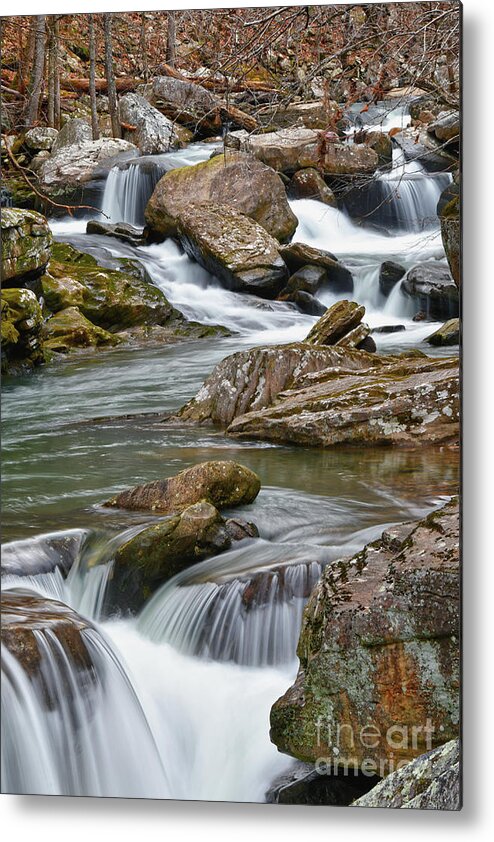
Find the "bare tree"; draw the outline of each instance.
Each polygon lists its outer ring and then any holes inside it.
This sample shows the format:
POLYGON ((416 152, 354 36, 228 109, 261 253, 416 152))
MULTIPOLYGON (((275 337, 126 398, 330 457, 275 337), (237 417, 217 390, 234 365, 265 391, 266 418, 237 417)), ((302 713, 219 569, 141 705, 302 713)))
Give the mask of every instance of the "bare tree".
POLYGON ((37 120, 38 116, 44 72, 45 54, 45 45, 46 15, 38 15, 36 18, 33 62, 25 114, 25 124, 27 127, 35 124, 37 120))
POLYGON ((108 91, 108 104, 111 121, 113 138, 121 138, 121 128, 117 111, 117 97, 113 61, 112 38, 112 13, 106 13, 103 15, 104 23, 105 57, 105 68, 108 91))
POLYGON ((99 128, 99 124, 97 111, 96 90, 95 79, 96 81, 96 46, 94 22, 94 18, 93 14, 89 14, 88 18, 89 34, 89 56, 90 60, 89 81, 89 88, 91 107, 91 119, 93 140, 98 140, 100 135, 99 128))
POLYGON ((51 127, 60 128, 60 84, 59 61, 59 16, 52 16, 48 21, 47 29, 48 33, 48 123, 51 127))
POLYGON ((140 38, 140 49, 142 64, 142 70, 144 81, 147 82, 149 78, 149 69, 147 51, 146 26, 146 13, 142 11, 141 15, 140 38))
POLYGON ((168 25, 167 34, 166 63, 172 67, 175 67, 176 55, 176 24, 175 11, 169 11, 167 14, 167 21, 168 25))

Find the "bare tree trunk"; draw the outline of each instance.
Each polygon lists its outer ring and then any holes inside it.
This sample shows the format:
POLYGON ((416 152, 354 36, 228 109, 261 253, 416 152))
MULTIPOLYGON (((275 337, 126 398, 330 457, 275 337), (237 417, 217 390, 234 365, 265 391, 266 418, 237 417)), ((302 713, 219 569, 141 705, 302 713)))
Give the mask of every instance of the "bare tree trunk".
POLYGON ((91 107, 91 119, 93 140, 98 140, 100 135, 99 128, 99 124, 97 111, 96 90, 95 82, 96 78, 96 49, 94 23, 94 18, 93 14, 89 14, 89 47, 90 61, 89 84, 89 88, 91 107))
POLYGON ((59 42, 59 23, 60 17, 56 18, 54 30, 54 61, 55 71, 54 75, 55 79, 54 90, 54 106, 55 128, 60 129, 61 125, 61 100, 60 89, 59 42))
POLYGON ((173 67, 175 66, 176 56, 176 26, 175 11, 169 11, 167 15, 168 28, 167 37, 166 59, 166 63, 173 67))
POLYGON ((45 14, 36 16, 35 31, 35 39, 33 63, 28 93, 28 97, 24 121, 26 126, 32 126, 37 122, 44 73, 45 51, 45 40, 46 18, 45 14))
POLYGON ((54 16, 48 20, 48 116, 48 126, 59 128, 59 99, 60 85, 58 61, 58 47, 59 25, 58 18, 54 16))
POLYGON ((144 11, 141 15, 140 40, 140 49, 142 64, 142 70, 144 81, 147 82, 149 78, 149 69, 147 51, 146 28, 146 17, 144 11))
POLYGON ((108 96, 109 110, 111 121, 113 138, 121 138, 121 129, 117 111, 117 97, 113 63, 112 42, 112 13, 104 13, 104 20, 105 50, 105 67, 108 90, 108 96))

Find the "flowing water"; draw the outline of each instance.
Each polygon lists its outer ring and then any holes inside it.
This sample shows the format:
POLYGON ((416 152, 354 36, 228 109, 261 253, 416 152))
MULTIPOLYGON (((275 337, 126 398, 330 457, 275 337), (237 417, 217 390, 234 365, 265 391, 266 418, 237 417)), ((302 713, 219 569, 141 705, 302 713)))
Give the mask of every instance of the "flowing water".
MULTIPOLYGON (((63 601, 96 624, 82 634, 93 664, 92 686, 82 686, 76 666, 61 656, 56 638, 36 631, 44 678, 55 701, 47 710, 40 688, 9 653, 4 651, 2 701, 4 713, 3 776, 5 791, 262 801, 272 779, 291 764, 269 741, 269 709, 292 681, 297 669, 295 653, 303 606, 325 563, 356 551, 390 524, 420 517, 457 490, 457 464, 451 454, 395 451, 391 449, 322 451, 230 440, 215 430, 163 426, 161 418, 193 396, 216 363, 239 348, 302 339, 316 320, 287 305, 225 291, 217 280, 187 258, 173 241, 136 248, 106 237, 85 235, 85 221, 64 220, 53 222, 54 235, 92 253, 110 267, 122 256, 140 260, 154 282, 187 317, 228 326, 235 335, 156 348, 126 349, 73 357, 25 377, 5 379, 3 401, 4 507, 3 590, 30 591, 63 601), (99 504, 125 487, 169 475, 207 459, 234 459, 254 469, 262 479, 262 490, 255 502, 237 513, 258 525, 260 536, 182 572, 157 591, 137 617, 109 616, 104 601, 116 546, 152 520, 145 515, 106 510, 99 504)), ((407 267, 424 260, 445 261, 438 225, 433 219, 420 232, 416 223, 422 207, 427 215, 443 184, 396 159, 394 171, 378 176, 400 222, 386 229, 357 224, 340 211, 306 200, 291 203, 300 222, 294 239, 334 252, 355 274, 354 298, 365 305, 370 326, 401 324, 407 329, 399 334, 375 334, 380 350, 388 352, 413 344, 431 351, 423 342, 436 325, 413 322, 414 309, 397 286, 386 301, 379 292, 378 275, 382 260, 395 260, 407 267), (398 196, 393 179, 414 183, 398 196)), ((142 222, 142 210, 160 172, 208 158, 212 147, 201 143, 181 152, 156 157, 110 173, 103 204, 113 221, 142 222)), ((322 289, 319 299, 329 306, 335 299, 330 289, 322 289)))

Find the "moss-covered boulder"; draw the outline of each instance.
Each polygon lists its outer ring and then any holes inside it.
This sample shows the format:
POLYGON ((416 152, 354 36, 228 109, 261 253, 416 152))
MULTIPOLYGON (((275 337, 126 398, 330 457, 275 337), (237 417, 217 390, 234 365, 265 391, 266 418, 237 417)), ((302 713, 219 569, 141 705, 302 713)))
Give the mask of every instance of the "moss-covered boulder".
POLYGON ((460 320, 456 318, 448 321, 426 339, 429 344, 435 346, 449 346, 459 344, 460 338, 460 320))
POLYGON ((319 345, 334 345, 360 324, 365 313, 365 307, 352 301, 345 300, 341 300, 332 305, 312 328, 304 341, 310 344, 319 345))
POLYGON ((279 253, 279 244, 261 225, 248 217, 230 208, 209 204, 192 204, 181 215, 179 225, 179 238, 187 254, 210 272, 218 277, 227 288, 237 291, 246 292, 267 298, 274 298, 281 290, 288 278, 287 268, 279 253))
POLYGON ((271 738, 280 750, 306 761, 326 761, 330 768, 360 768, 383 777, 396 770, 398 762, 406 762, 458 736, 460 725, 460 598, 458 501, 453 501, 419 522, 390 528, 381 537, 354 556, 328 564, 313 591, 305 610, 297 653, 301 663, 294 685, 274 704, 271 713, 271 738))
POLYGON ((120 338, 109 332, 97 326, 87 319, 76 306, 70 306, 60 310, 46 321, 42 330, 43 345, 46 350, 61 353, 65 353, 77 348, 93 348, 114 346, 120 343, 120 338))
POLYGON ((43 272, 50 258, 52 243, 52 236, 46 219, 40 214, 34 211, 15 208, 2 208, 0 224, 1 224, 2 286, 23 286, 25 282, 38 276, 43 272))
POLYGON ((176 235, 182 213, 192 203, 214 203, 242 213, 260 224, 268 233, 281 242, 287 242, 296 230, 298 222, 288 203, 285 189, 280 177, 271 169, 247 154, 226 150, 224 154, 215 156, 209 160, 195 165, 171 170, 160 179, 146 207, 145 218, 153 236, 163 237, 176 235))
POLYGON ((90 255, 81 252, 66 243, 54 243, 53 254, 46 272, 41 281, 43 294, 47 307, 55 313, 68 307, 77 307, 84 316, 99 327, 112 332, 119 331, 139 325, 165 325, 172 319, 179 317, 162 292, 151 283, 144 280, 138 271, 128 263, 123 271, 104 268, 90 255))
MULTIPOLYGON (((187 507, 182 513, 146 528, 120 546, 116 553, 108 590, 107 609, 123 609, 138 610, 146 600, 158 587, 178 573, 210 556, 218 554, 230 548, 232 543, 232 531, 225 520, 214 506, 205 501, 187 507)), ((235 532, 239 539, 258 533, 253 525, 245 524, 247 530, 235 532)))
POLYGON ((229 508, 250 503, 257 497, 260 489, 260 481, 258 476, 248 468, 232 461, 208 461, 184 470, 177 475, 164 480, 159 480, 121 492, 105 504, 105 506, 141 511, 151 511, 172 514, 182 511, 189 506, 204 501, 219 509, 229 508))
POLYGON ((41 307, 34 293, 30 290, 22 288, 8 288, 1 291, 1 335, 2 373, 15 373, 32 368, 44 362, 44 354, 42 344, 41 335, 43 320, 41 307))

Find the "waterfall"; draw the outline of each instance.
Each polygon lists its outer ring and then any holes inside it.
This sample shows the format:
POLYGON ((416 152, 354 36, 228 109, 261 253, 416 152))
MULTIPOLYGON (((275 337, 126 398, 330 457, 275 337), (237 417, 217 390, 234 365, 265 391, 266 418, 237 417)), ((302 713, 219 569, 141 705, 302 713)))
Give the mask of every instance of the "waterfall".
POLYGON ((102 211, 111 223, 125 222, 138 227, 144 226, 144 211, 158 181, 169 170, 201 162, 208 159, 218 145, 212 144, 196 143, 182 151, 142 157, 112 168, 106 180, 102 203, 102 211))
POLYGON ((108 641, 94 629, 84 629, 80 633, 92 665, 92 671, 89 676, 74 664, 51 630, 33 632, 41 655, 40 676, 30 677, 6 647, 2 647, 2 770, 3 792, 16 793, 126 797, 169 797, 169 786, 160 756, 137 696, 124 670, 108 641))
POLYGON ((316 561, 290 565, 235 578, 225 583, 211 582, 185 584, 192 577, 190 572, 161 589, 149 603, 140 618, 139 627, 143 634, 157 641, 166 641, 179 651, 200 657, 257 667, 286 665, 293 661, 299 635, 304 605, 322 570, 322 565, 316 561))

